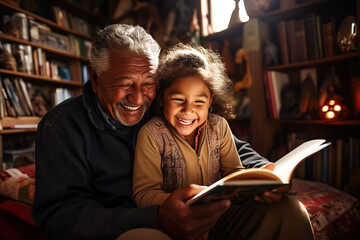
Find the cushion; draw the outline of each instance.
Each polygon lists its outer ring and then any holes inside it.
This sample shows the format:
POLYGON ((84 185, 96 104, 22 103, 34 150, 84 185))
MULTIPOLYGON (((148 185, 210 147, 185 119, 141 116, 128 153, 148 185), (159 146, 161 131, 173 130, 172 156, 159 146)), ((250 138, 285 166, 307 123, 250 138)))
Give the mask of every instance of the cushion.
POLYGON ((23 166, 17 168, 13 168, 5 170, 0 173, 0 195, 4 196, 11 199, 16 200, 29 205, 33 204, 34 195, 35 187, 35 163, 23 166))
POLYGON ((325 183, 311 181, 295 178, 291 189, 290 194, 296 197, 306 208, 309 214, 313 228, 315 237, 316 240, 335 239, 360 239, 360 232, 358 229, 360 225, 360 200, 325 183))

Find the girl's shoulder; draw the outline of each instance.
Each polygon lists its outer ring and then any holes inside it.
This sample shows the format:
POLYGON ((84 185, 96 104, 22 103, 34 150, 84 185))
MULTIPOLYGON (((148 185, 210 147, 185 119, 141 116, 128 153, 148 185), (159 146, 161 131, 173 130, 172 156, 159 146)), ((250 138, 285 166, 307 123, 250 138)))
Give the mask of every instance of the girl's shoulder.
POLYGON ((222 124, 226 124, 227 122, 227 120, 223 117, 219 115, 211 113, 209 113, 208 118, 208 122, 210 126, 212 126, 222 124))
POLYGON ((141 131, 147 130, 148 131, 153 135, 155 135, 157 136, 162 133, 169 131, 163 118, 159 116, 156 116, 152 118, 142 127, 141 131))

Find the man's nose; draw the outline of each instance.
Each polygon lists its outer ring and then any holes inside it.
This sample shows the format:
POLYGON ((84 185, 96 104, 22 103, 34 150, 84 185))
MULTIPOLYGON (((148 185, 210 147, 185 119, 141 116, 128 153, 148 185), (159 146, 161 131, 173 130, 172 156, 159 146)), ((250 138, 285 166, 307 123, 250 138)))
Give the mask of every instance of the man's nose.
POLYGON ((134 88, 128 95, 128 101, 135 105, 139 105, 138 106, 144 103, 145 99, 146 99, 145 94, 140 88, 134 88))

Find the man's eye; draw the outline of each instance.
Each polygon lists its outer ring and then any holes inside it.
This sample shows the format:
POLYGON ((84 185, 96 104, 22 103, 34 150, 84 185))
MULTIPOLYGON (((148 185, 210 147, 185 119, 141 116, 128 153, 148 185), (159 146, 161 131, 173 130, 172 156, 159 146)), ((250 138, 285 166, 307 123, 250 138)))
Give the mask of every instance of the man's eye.
POLYGON ((146 83, 144 84, 146 87, 151 88, 155 86, 155 82, 151 82, 153 83, 146 83))
POLYGON ((120 88, 124 90, 130 89, 132 86, 133 85, 119 85, 119 89, 120 88))

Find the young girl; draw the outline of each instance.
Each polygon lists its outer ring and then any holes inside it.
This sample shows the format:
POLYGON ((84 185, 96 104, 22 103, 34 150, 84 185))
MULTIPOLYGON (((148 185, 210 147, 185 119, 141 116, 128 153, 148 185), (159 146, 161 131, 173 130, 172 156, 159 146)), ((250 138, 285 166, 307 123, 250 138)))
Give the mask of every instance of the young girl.
POLYGON ((232 172, 243 168, 234 143, 231 131, 225 118, 231 115, 232 83, 225 73, 225 69, 219 55, 212 51, 196 46, 179 44, 169 49, 160 59, 159 67, 157 71, 158 83, 158 101, 161 111, 161 115, 150 120, 139 132, 136 146, 133 181, 133 196, 136 203, 140 207, 163 203, 172 191, 190 184, 209 185, 232 172))

